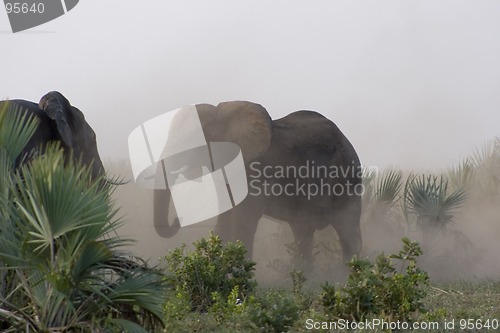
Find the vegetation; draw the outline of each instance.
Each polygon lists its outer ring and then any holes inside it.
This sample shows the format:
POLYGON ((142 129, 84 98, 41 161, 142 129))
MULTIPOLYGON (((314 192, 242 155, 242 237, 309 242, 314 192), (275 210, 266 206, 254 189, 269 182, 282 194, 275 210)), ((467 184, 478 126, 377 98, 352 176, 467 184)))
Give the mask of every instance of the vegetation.
POLYGON ((37 122, 30 120, 25 121, 12 113, 6 113, 2 109, 0 116, 0 270, 1 277, 0 296, 1 332, 64 332, 77 331, 84 332, 107 331, 148 332, 161 326, 163 318, 161 305, 163 284, 159 273, 121 249, 130 242, 118 237, 114 231, 120 224, 110 200, 111 188, 102 182, 91 183, 90 171, 77 163, 65 160, 62 150, 56 145, 48 147, 44 155, 35 157, 18 170, 14 169, 14 162, 34 131, 37 122))
MULTIPOLYGON (((185 271, 176 269, 167 273, 171 289, 165 301, 165 332, 333 332, 322 326, 343 321, 360 322, 382 320, 388 323, 404 322, 408 325, 427 323, 438 325, 435 332, 459 332, 476 330, 463 328, 472 325, 490 326, 490 331, 496 331, 500 326, 497 319, 499 305, 500 287, 499 282, 459 282, 431 286, 428 274, 417 267, 417 260, 422 253, 419 244, 403 238, 403 247, 396 255, 380 255, 373 261, 354 258, 348 264, 350 272, 345 283, 324 283, 320 290, 306 290, 304 286, 305 278, 302 272, 292 270, 290 277, 292 284, 291 289, 259 289, 250 274, 239 283, 255 285, 243 297, 236 284, 226 298, 216 291, 211 293, 211 301, 203 309, 192 305, 200 291, 195 288, 186 288, 183 278, 193 279, 196 274, 185 275, 185 271), (454 329, 445 328, 444 323, 454 322, 454 329)), ((166 256, 168 262, 175 252, 175 262, 190 263, 194 273, 207 265, 207 261, 191 259, 200 255, 200 247, 207 251, 202 257, 210 258, 217 271, 227 271, 227 265, 223 265, 226 249, 240 247, 230 243, 223 245, 218 237, 211 235, 207 238, 194 243, 194 250, 189 253, 184 245, 166 256), (201 244, 213 244, 208 247, 201 244)), ((214 277, 204 276, 197 281, 200 286, 209 286, 214 277)), ((232 263, 242 268, 248 262, 242 257, 232 263)), ((420 332, 430 331, 425 329, 407 331, 420 332)), ((381 332, 390 330, 376 329, 381 332)), ((363 332, 355 329, 350 331, 363 332)))
POLYGON ((294 271, 289 274, 293 283, 292 291, 272 289, 258 292, 253 288, 256 284, 252 277, 253 264, 240 256, 234 256, 235 251, 242 255, 241 244, 222 244, 218 236, 210 235, 210 237, 194 243, 195 249, 190 253, 184 253, 186 246, 180 247, 169 254, 166 258, 172 292, 165 302, 165 307, 167 331, 227 332, 236 330, 254 332, 279 332, 303 330, 306 318, 320 318, 331 321, 340 319, 363 320, 377 316, 389 320, 413 320, 426 311, 422 301, 428 292, 428 275, 417 267, 416 260, 421 251, 417 243, 404 239, 404 247, 398 254, 389 256, 380 255, 375 262, 354 258, 349 263, 350 274, 344 286, 338 287, 327 283, 323 285, 321 293, 304 291, 305 276, 300 272, 294 271), (234 271, 234 267, 249 267, 236 281, 229 277, 224 283, 216 277, 229 271, 234 271), (219 287, 212 289, 214 279, 220 282, 219 287), (202 303, 199 299, 201 290, 205 291, 202 303), (400 261, 398 269, 392 260, 400 261), (210 274, 198 274, 202 271, 210 271, 210 274), (200 326, 201 320, 206 324, 200 326), (225 293, 219 291, 230 291, 225 293))
POLYGON ((395 170, 388 170, 379 174, 365 170, 363 182, 366 190, 363 199, 363 226, 365 234, 374 235, 373 239, 384 240, 377 243, 369 244, 370 240, 365 243, 365 251, 370 248, 376 249, 387 248, 393 249, 397 241, 403 237, 407 237, 418 240, 422 247, 424 254, 421 261, 432 277, 448 279, 458 273, 470 273, 472 264, 480 258, 481 251, 456 224, 457 220, 471 220, 467 223, 475 223, 478 217, 470 214, 475 211, 472 207, 479 207, 476 213, 498 211, 497 203, 500 198, 500 138, 495 138, 458 164, 441 173, 425 174, 395 170), (462 216, 467 210, 470 216, 462 216))
POLYGON ((220 299, 226 300, 231 294, 236 293, 237 298, 244 299, 252 293, 257 283, 253 278, 255 263, 245 258, 246 250, 241 242, 231 243, 224 245, 219 237, 212 234, 208 239, 204 238, 194 243, 195 250, 186 255, 186 245, 182 246, 169 253, 165 258, 167 265, 167 269, 169 273, 165 279, 167 283, 174 286, 177 294, 181 293, 190 303, 190 308, 197 311, 205 311, 215 302, 220 299))
POLYGON ((428 285, 428 275, 416 266, 416 259, 422 253, 418 244, 407 239, 403 239, 404 247, 398 254, 389 256, 379 255, 373 264, 369 261, 355 258, 350 261, 348 265, 351 271, 346 284, 337 292, 329 285, 324 285, 322 298, 323 304, 331 313, 335 317, 359 321, 369 318, 374 315, 380 315, 395 320, 410 321, 416 313, 426 312, 421 301, 426 294, 428 285), (401 269, 397 269, 391 259, 397 259, 401 261, 401 269))

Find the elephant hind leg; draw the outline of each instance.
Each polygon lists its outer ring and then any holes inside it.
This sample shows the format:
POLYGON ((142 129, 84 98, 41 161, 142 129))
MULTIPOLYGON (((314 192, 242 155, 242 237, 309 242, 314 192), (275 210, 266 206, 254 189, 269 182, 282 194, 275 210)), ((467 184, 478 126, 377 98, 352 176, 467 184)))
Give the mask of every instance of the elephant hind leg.
POLYGON ((359 214, 348 213, 350 214, 343 214, 336 217, 335 221, 332 222, 332 225, 336 231, 338 235, 343 252, 343 258, 345 262, 349 261, 352 257, 359 254, 361 250, 362 244, 362 240, 360 227, 359 214))

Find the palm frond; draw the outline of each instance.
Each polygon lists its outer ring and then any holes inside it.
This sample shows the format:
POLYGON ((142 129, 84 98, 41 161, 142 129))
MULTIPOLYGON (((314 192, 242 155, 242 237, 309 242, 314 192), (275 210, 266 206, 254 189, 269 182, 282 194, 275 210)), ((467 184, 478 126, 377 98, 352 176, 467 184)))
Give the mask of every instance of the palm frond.
POLYGON ((376 179, 377 175, 377 171, 372 168, 363 166, 362 169, 362 181, 364 186, 370 186, 371 183, 376 179))
POLYGON ((500 138, 497 137, 492 140, 484 144, 478 148, 473 152, 472 159, 474 166, 479 167, 485 167, 489 169, 498 169, 500 160, 499 161, 500 155, 500 138))
POLYGON ((452 221, 453 215, 462 205, 466 199, 466 190, 462 189, 457 189, 448 196, 448 180, 443 177, 439 177, 430 175, 428 176, 422 175, 422 177, 413 176, 408 179, 405 187, 404 196, 404 212, 408 221, 410 214, 416 216, 418 224, 419 223, 443 228, 452 221))
POLYGON ((115 218, 117 210, 112 206, 110 196, 111 188, 91 181, 90 170, 76 163, 66 161, 59 145, 49 145, 44 155, 35 158, 21 168, 19 172, 13 173, 8 161, 8 153, 0 147, 0 173, 6 174, 8 190, 0 192, 0 199, 5 206, 1 211, 2 216, 0 238, 0 263, 5 264, 0 271, 11 275, 8 291, 2 288, 0 299, 6 310, 0 315, 14 325, 29 326, 32 331, 70 331, 103 327, 109 319, 116 320, 116 324, 139 331, 138 326, 148 327, 162 325, 163 282, 156 271, 131 259, 130 255, 122 248, 131 242, 118 236, 115 230, 122 222, 115 218))
POLYGON ((7 101, 0 104, 0 146, 5 148, 12 163, 17 159, 34 133, 39 123, 37 118, 27 115, 21 107, 14 105, 7 101))
POLYGON ((388 172, 384 173, 377 183, 375 194, 375 201, 380 203, 389 204, 393 204, 397 201, 400 190, 402 186, 402 171, 390 170, 388 172))
POLYGON ((447 173, 447 177, 454 188, 465 188, 469 189, 473 183, 475 175, 475 171, 474 162, 469 158, 463 160, 456 166, 450 168, 447 173))
POLYGON ((475 169, 476 176, 475 179, 475 190, 480 199, 486 198, 495 200, 500 193, 500 138, 497 137, 483 145, 479 148, 475 150, 471 158, 472 163, 475 169))

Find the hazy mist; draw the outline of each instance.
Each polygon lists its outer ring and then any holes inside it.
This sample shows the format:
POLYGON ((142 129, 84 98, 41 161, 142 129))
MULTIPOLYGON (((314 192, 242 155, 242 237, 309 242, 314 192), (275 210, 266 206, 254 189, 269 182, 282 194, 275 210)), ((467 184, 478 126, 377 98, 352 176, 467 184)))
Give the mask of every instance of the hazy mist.
MULTIPOLYGON (((215 104, 228 100, 248 100, 262 104, 275 119, 300 109, 317 110, 334 121, 354 145, 363 164, 382 167, 393 165, 403 168, 434 169, 443 168, 457 162, 487 140, 500 135, 500 0, 471 1, 399 1, 222 1, 108 0, 104 1, 82 1, 67 14, 53 21, 25 32, 11 34, 5 10, 0 9, 0 98, 20 98, 37 101, 48 91, 58 90, 83 112, 96 133, 101 156, 105 164, 128 158, 127 137, 134 128, 154 116, 185 105, 203 102, 215 104)), ((151 192, 143 192, 131 184, 118 189, 118 195, 129 219, 125 232, 139 239, 139 244, 165 244, 171 247, 177 244, 161 239, 154 233, 151 220, 151 192)), ((177 240, 192 241, 209 230, 206 224, 199 224, 200 235, 184 228, 177 240)), ((162 249, 154 247, 141 252, 153 259, 165 253, 162 249)), ((272 233, 263 233, 255 241, 268 244, 272 233)), ((490 230, 485 227, 481 233, 476 229, 471 239, 479 239, 490 230)))
POLYGON ((334 120, 356 147, 364 164, 425 168, 444 167, 454 162, 488 139, 500 134, 500 93, 500 26, 498 1, 275 1, 271 2, 197 1, 145 1, 110 0, 102 2, 82 1, 72 11, 56 20, 22 33, 11 34, 5 10, 0 10, 0 36, 2 73, 0 96, 36 100, 50 90, 59 90, 84 112, 97 134, 101 155, 106 159, 127 158, 127 136, 134 127, 156 115, 187 104, 240 99, 262 103, 275 119, 298 109, 317 110, 334 120))

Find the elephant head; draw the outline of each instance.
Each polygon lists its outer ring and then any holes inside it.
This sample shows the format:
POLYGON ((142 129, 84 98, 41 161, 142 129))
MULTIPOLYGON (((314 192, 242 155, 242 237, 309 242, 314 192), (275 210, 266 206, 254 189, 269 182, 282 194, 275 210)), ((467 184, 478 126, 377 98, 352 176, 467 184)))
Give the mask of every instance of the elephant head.
MULTIPOLYGON (((197 114, 204 134, 204 138, 207 143, 216 142, 228 142, 236 144, 241 150, 245 166, 265 153, 271 143, 272 131, 272 121, 266 109, 257 103, 239 101, 221 103, 216 106, 205 104, 196 105, 197 114)), ((154 223, 156 231, 160 236, 168 238, 174 236, 181 227, 176 213, 173 211, 173 221, 169 223, 168 210, 171 194, 169 188, 165 190, 155 189, 154 194, 154 223)), ((199 161, 204 153, 194 151, 193 156, 186 158, 193 163, 185 164, 181 161, 169 161, 169 165, 166 169, 168 173, 182 173, 187 178, 198 178, 202 172, 201 168, 205 163, 199 161)), ((186 120, 183 115, 179 115, 170 126, 175 132, 173 144, 190 136, 189 130, 185 131, 186 120)), ((173 136, 169 135, 169 140, 173 136)))
POLYGON ((95 132, 85 120, 83 113, 75 107, 71 106, 68 100, 60 93, 56 91, 52 91, 43 96, 39 103, 39 107, 53 122, 60 138, 63 148, 70 151, 75 159, 80 159, 84 165, 90 166, 92 178, 95 180, 99 177, 104 175, 104 168, 98 152, 95 132))
POLYGON ((8 101, 7 108, 8 112, 21 112, 25 115, 37 118, 38 126, 21 153, 16 160, 16 167, 25 162, 32 156, 33 152, 44 152, 47 143, 54 141, 59 141, 64 151, 66 159, 72 158, 79 161, 90 168, 92 179, 95 180, 104 175, 104 169, 97 148, 96 136, 93 130, 85 120, 83 113, 75 107, 71 106, 70 102, 60 93, 56 91, 52 91, 43 96, 38 104, 24 100, 14 100, 8 101))

